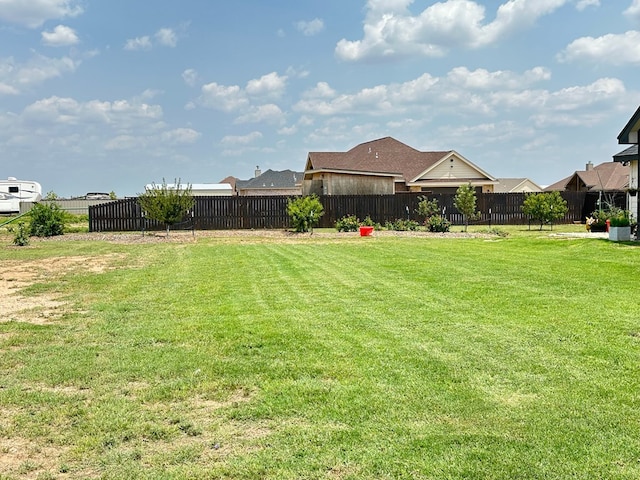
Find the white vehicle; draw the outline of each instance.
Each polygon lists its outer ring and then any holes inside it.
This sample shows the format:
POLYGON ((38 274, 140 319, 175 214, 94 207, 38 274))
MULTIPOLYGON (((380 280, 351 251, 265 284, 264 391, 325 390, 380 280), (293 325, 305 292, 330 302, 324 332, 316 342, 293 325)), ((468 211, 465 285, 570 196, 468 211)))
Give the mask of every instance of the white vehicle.
POLYGON ((8 180, 0 180, 0 214, 15 213, 19 213, 20 209, 20 202, 39 202, 42 198, 42 187, 38 182, 32 181, 18 180, 14 177, 8 177, 8 180))

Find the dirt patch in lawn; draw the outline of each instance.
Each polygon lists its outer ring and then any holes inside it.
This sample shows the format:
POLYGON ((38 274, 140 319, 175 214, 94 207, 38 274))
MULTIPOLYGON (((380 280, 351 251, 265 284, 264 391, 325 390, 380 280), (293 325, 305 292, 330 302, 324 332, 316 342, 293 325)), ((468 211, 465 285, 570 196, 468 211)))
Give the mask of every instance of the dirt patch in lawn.
POLYGON ((21 293, 23 289, 35 283, 54 282, 66 274, 72 272, 82 272, 101 273, 112 267, 115 261, 123 256, 116 254, 110 254, 97 257, 79 256, 71 256, 51 258, 40 261, 4 261, 0 266, 0 322, 17 321, 41 325, 51 323, 65 313, 65 303, 56 294, 25 295, 21 293))

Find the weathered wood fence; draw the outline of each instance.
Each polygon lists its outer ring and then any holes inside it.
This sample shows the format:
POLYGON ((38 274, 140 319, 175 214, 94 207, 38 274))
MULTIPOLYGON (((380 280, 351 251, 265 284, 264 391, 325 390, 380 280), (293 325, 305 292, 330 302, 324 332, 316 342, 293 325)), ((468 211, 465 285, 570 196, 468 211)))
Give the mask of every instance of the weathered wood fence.
MULTIPOLYGON (((175 228, 205 230, 244 229, 281 229, 290 227, 287 211, 287 201, 293 197, 275 196, 248 197, 237 196, 233 197, 195 197, 194 209, 175 228)), ((393 195, 341 196, 321 196, 320 200, 325 210, 319 226, 333 228, 336 221, 346 215, 355 215, 362 220, 368 216, 375 222, 382 224, 399 219, 421 220, 416 213, 417 205, 425 194, 411 193, 393 195)), ((161 230, 165 226, 145 218, 136 197, 89 207, 89 231, 126 231, 161 230)), ((522 193, 503 194, 477 194, 477 208, 482 217, 473 223, 492 224, 528 224, 531 220, 522 213, 521 207, 526 195, 522 193)), ((593 210, 594 200, 593 195, 583 192, 561 192, 569 207, 567 215, 559 223, 569 223, 581 221, 593 210)), ((454 224, 463 224, 463 217, 454 206, 454 194, 429 194, 426 198, 436 199, 445 216, 454 224)))

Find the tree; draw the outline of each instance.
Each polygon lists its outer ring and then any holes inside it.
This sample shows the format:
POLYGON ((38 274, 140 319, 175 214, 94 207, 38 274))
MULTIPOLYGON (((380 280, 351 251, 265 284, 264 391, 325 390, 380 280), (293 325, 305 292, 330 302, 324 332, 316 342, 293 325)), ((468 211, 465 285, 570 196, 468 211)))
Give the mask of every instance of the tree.
POLYGON ((313 227, 317 225, 320 219, 324 214, 324 208, 317 195, 312 195, 289 200, 287 206, 287 212, 291 220, 291 223, 296 232, 305 232, 312 231, 313 227))
POLYGON ((57 204, 53 202, 48 204, 38 203, 34 204, 29 213, 31 219, 30 226, 30 232, 31 236, 46 237, 61 235, 64 233, 65 220, 67 215, 65 211, 57 204))
POLYGON ((195 204, 190 183, 183 189, 179 179, 172 186, 168 186, 164 178, 161 186, 154 183, 149 187, 145 188, 145 193, 138 195, 138 202, 145 215, 150 219, 166 224, 167 237, 169 234, 170 227, 180 221, 195 204))
POLYGON ((50 201, 54 201, 59 199, 59 197, 54 191, 50 191, 48 192, 47 192, 43 199, 44 200, 50 201))
POLYGON ((463 215, 464 221, 465 233, 467 230, 469 220, 474 219, 479 217, 480 213, 476 211, 476 194, 475 189, 469 182, 468 184, 460 185, 457 190, 454 199, 454 205, 459 212, 463 215))
POLYGON ((112 190, 109 194, 109 198, 112 200, 116 200, 117 198, 117 196, 115 192, 113 191, 112 190))
POLYGON ((568 211, 567 203, 556 190, 552 192, 531 194, 527 196, 523 203, 522 208, 523 213, 540 222, 540 230, 542 230, 544 224, 547 223, 553 224, 554 221, 563 218, 568 211))

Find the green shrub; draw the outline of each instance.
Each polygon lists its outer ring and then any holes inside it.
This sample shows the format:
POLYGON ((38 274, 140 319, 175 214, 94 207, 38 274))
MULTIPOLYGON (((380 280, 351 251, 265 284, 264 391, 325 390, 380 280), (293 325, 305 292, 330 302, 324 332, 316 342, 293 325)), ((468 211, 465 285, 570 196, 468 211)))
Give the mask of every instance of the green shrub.
POLYGON ((312 195, 293 199, 289 199, 287 207, 287 212, 290 218, 292 226, 296 232, 307 232, 312 230, 318 223, 320 219, 324 214, 324 209, 319 199, 316 195, 312 195))
POLYGON ((421 196, 420 201, 416 210, 417 214, 425 218, 425 225, 431 216, 439 214, 440 212, 437 199, 430 200, 429 201, 427 197, 421 196))
POLYGON ((419 223, 415 221, 407 219, 397 219, 393 222, 386 222, 385 226, 388 230, 401 231, 415 231, 419 229, 419 223))
POLYGON ((31 222, 30 227, 30 234, 34 236, 43 237, 62 235, 64 231, 66 212, 60 208, 58 204, 54 203, 44 204, 40 203, 36 203, 30 211, 31 222))
POLYGON ((427 219, 426 223, 427 229, 431 232, 440 232, 442 233, 450 231, 451 223, 448 219, 440 215, 432 215, 427 219))
POLYGON ((26 226, 23 222, 20 222, 17 227, 17 230, 14 237, 13 244, 19 246, 25 246, 29 245, 30 241, 28 230, 26 226))
POLYGON ((360 225, 360 220, 354 215, 346 215, 336 221, 335 228, 340 232, 357 232, 360 225))

